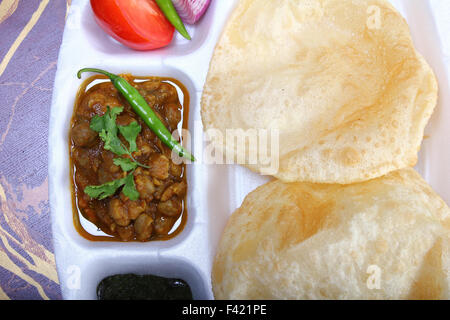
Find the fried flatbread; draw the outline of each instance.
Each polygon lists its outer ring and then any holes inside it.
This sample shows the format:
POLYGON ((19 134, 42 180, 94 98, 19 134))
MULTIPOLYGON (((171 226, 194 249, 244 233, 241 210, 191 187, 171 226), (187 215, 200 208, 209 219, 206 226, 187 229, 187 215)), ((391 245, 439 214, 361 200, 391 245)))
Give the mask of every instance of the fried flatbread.
POLYGON ((437 195, 413 169, 408 168, 390 173, 384 177, 353 185, 298 183, 286 183, 276 180, 258 188, 247 196, 242 205, 231 217, 222 236, 212 270, 212 283, 215 299, 450 299, 450 210, 443 200, 437 195))
POLYGON ((391 171, 415 165, 426 125, 436 105, 438 87, 433 71, 414 47, 407 23, 389 2, 384 0, 241 0, 229 20, 213 54, 202 98, 202 118, 205 130, 216 129, 223 134, 213 137, 215 147, 235 159, 250 159, 250 154, 258 159, 255 163, 248 161, 244 164, 256 172, 264 173, 267 148, 255 142, 235 143, 225 136, 228 129, 257 130, 258 135, 261 129, 276 130, 279 134, 279 164, 273 175, 286 182, 300 181, 347 184, 379 177, 391 171))

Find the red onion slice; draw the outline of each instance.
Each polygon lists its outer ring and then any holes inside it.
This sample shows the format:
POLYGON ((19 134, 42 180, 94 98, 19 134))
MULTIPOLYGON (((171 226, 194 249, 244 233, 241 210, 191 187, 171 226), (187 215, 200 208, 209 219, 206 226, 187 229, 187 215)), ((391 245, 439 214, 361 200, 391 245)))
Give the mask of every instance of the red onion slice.
POLYGON ((212 0, 172 0, 174 6, 183 22, 190 24, 193 24, 199 20, 203 15, 206 11, 211 1, 212 0))

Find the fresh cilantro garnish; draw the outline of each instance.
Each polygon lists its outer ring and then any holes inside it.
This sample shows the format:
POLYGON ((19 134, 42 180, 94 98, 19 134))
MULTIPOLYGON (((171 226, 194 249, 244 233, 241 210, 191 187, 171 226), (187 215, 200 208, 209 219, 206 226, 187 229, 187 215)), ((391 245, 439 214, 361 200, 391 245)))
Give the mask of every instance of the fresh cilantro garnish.
POLYGON ((117 125, 116 120, 118 115, 123 112, 123 107, 117 107, 111 108, 107 107, 106 113, 102 116, 95 115, 91 120, 90 124, 90 128, 98 133, 104 144, 104 149, 108 150, 119 156, 127 155, 131 158, 117 158, 113 159, 114 164, 120 166, 124 172, 132 171, 125 178, 119 179, 97 186, 89 186, 85 188, 84 192, 91 197, 101 200, 106 198, 115 194, 119 188, 123 186, 122 191, 130 200, 135 200, 139 199, 139 193, 135 186, 133 175, 134 170, 139 166, 149 168, 140 163, 133 158, 132 153, 138 151, 136 139, 141 130, 141 126, 135 121, 126 126, 117 125), (119 132, 128 143, 129 149, 124 145, 118 136, 119 132))
POLYGON ((124 178, 125 185, 124 186, 122 190, 122 191, 126 197, 127 196, 130 200, 134 201, 139 199, 139 193, 136 188, 133 176, 133 174, 129 174, 128 176, 124 178))
POLYGON ((115 165, 120 166, 123 171, 127 172, 135 169, 138 165, 137 163, 132 161, 131 159, 125 158, 114 158, 113 161, 115 165))
POLYGON ((129 144, 129 152, 133 152, 137 151, 136 139, 141 130, 141 126, 135 121, 133 121, 133 122, 126 126, 118 126, 119 130, 122 135, 127 141, 129 144))
POLYGON ((96 199, 102 200, 116 193, 117 189, 118 189, 125 184, 124 179, 119 179, 97 186, 87 186, 84 190, 84 192, 88 195, 93 198, 98 198, 96 199))
POLYGON ((100 137, 104 142, 104 148, 118 155, 123 155, 128 154, 128 151, 121 141, 118 136, 118 127, 116 121, 117 115, 123 111, 123 107, 117 107, 110 109, 108 106, 106 113, 102 116, 97 115, 92 118, 90 126, 92 130, 98 132, 100 137))
POLYGON ((93 198, 98 198, 96 199, 102 200, 110 196, 114 195, 119 188, 123 186, 122 192, 131 200, 134 201, 139 199, 139 193, 135 186, 134 180, 133 173, 131 173, 124 178, 119 179, 97 186, 89 186, 84 189, 84 192, 88 195, 93 198))

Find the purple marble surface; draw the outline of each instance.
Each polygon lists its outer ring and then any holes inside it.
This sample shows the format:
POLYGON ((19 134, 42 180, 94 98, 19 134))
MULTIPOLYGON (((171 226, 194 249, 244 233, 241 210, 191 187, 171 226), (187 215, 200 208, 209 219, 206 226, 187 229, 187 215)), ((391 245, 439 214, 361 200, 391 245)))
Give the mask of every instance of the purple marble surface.
POLYGON ((1 0, 0 5, 0 299, 61 299, 52 246, 52 236, 49 212, 48 186, 48 125, 53 83, 66 14, 71 0, 1 0))

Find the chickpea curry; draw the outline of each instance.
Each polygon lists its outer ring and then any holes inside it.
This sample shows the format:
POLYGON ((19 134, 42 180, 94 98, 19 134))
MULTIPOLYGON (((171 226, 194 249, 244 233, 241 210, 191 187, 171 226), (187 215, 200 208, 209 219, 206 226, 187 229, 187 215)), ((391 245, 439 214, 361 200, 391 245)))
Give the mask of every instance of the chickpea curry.
MULTIPOLYGON (((76 100, 70 131, 70 154, 72 167, 75 223, 79 232, 90 240, 146 241, 170 238, 180 232, 186 221, 185 202, 187 187, 184 164, 174 160, 172 150, 159 139, 156 135, 135 112, 128 102, 110 81, 95 84, 94 80, 105 79, 101 76, 95 76, 88 79, 81 87, 76 100), (96 237, 87 233, 80 224, 80 214, 109 236, 105 237, 96 237), (178 228, 173 227, 179 221, 178 228), (93 85, 87 90, 88 85, 93 85)), ((156 78, 139 78, 127 75, 123 76, 140 94, 168 130, 172 132, 181 126, 186 127, 187 118, 184 114, 188 107, 188 94, 183 85, 174 79, 156 78), (183 107, 180 103, 177 90, 173 82, 183 91, 184 97, 183 107)))

